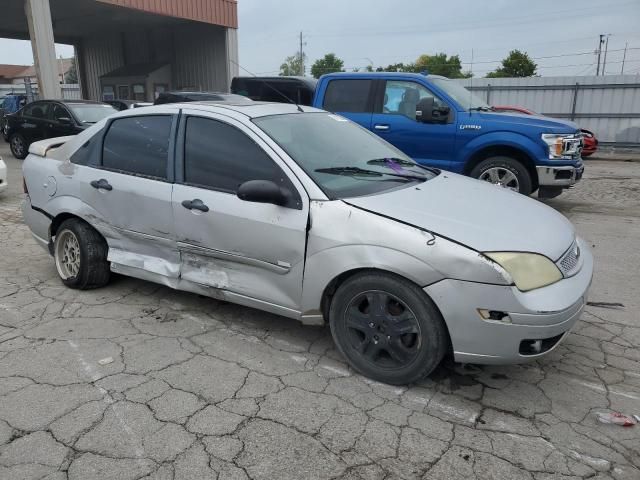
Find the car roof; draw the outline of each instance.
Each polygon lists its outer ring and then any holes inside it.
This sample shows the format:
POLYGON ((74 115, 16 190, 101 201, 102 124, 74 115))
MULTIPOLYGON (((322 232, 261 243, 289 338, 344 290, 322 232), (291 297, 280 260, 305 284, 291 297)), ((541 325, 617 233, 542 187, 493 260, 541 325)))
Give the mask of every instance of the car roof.
POLYGON ((228 114, 233 113, 252 118, 256 118, 274 115, 278 115, 304 113, 316 113, 325 111, 311 107, 287 103, 265 102, 235 103, 234 102, 197 101, 190 102, 156 105, 127 111, 119 114, 127 116, 132 115, 149 114, 156 110, 162 110, 171 107, 177 109, 199 110, 214 113, 228 114))
POLYGON ((323 77, 361 78, 373 78, 377 77, 396 78, 435 79, 451 80, 448 78, 443 76, 430 74, 406 72, 334 72, 336 73, 327 74, 323 77))

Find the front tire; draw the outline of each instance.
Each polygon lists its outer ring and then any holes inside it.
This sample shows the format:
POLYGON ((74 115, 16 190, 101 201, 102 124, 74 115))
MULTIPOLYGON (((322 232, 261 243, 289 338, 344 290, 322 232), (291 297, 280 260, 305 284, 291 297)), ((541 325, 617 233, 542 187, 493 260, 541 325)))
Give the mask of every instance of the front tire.
POLYGON ((518 192, 525 195, 530 195, 533 191, 531 175, 527 169, 521 162, 516 159, 504 156, 494 156, 486 159, 482 161, 471 171, 470 176, 477 179, 518 192))
POLYGON ((107 258, 108 247, 103 237, 94 229, 82 220, 76 219, 69 219, 62 223, 56 233, 53 252, 56 268, 63 283, 70 288, 79 289, 91 289, 103 286, 109 282, 110 270, 107 258))
POLYGON ((10 149, 14 157, 18 159, 23 159, 27 157, 28 151, 28 145, 24 137, 20 134, 14 134, 9 137, 10 149))
POLYGON ((349 278, 339 287, 332 300, 329 311, 329 316, 332 335, 338 348, 355 370, 372 379, 389 384, 402 385, 417 381, 429 375, 441 361, 448 347, 448 337, 443 318, 434 304, 420 288, 403 278, 388 273, 362 273, 349 278))

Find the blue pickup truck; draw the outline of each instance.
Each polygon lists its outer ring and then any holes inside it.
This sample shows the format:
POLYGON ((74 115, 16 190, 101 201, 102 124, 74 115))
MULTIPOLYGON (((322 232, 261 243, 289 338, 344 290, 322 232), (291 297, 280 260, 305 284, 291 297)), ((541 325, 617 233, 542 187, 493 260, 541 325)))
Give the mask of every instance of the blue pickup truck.
MULTIPOLYGON (((584 169, 581 157, 582 141, 581 131, 574 123, 548 117, 494 112, 491 107, 456 81, 433 75, 382 72, 378 73, 336 73, 323 76, 316 84, 299 79, 298 90, 314 88, 312 106, 340 114, 379 135, 421 164, 472 176, 528 195, 537 190, 540 197, 547 198, 554 197, 581 179, 584 169)), ((266 78, 245 79, 241 83, 246 89, 248 83, 268 85, 271 80, 266 78)), ((281 84, 273 78, 273 85, 262 89, 270 93, 281 84)), ((256 101, 261 97, 250 96, 256 101)))

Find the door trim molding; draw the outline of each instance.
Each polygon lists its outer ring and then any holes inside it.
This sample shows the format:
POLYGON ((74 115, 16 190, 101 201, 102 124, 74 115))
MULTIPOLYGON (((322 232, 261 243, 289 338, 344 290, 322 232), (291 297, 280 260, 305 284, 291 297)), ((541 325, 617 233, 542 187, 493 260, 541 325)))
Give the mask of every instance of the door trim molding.
POLYGON ((291 266, 287 267, 280 265, 224 251, 204 247, 182 242, 177 242, 178 249, 182 252, 205 256, 231 262, 245 264, 270 271, 280 275, 285 275, 291 270, 291 266))

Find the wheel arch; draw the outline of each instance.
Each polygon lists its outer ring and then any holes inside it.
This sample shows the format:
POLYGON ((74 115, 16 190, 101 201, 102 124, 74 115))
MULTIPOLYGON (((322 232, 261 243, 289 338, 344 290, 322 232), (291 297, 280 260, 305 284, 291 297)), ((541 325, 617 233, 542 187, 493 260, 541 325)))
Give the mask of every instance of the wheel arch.
POLYGON ((530 175, 532 186, 532 191, 537 190, 539 186, 537 172, 535 163, 531 156, 524 150, 510 145, 491 145, 482 148, 471 155, 465 164, 463 173, 468 176, 476 166, 486 159, 497 156, 503 156, 513 158, 522 164, 527 170, 530 175))

